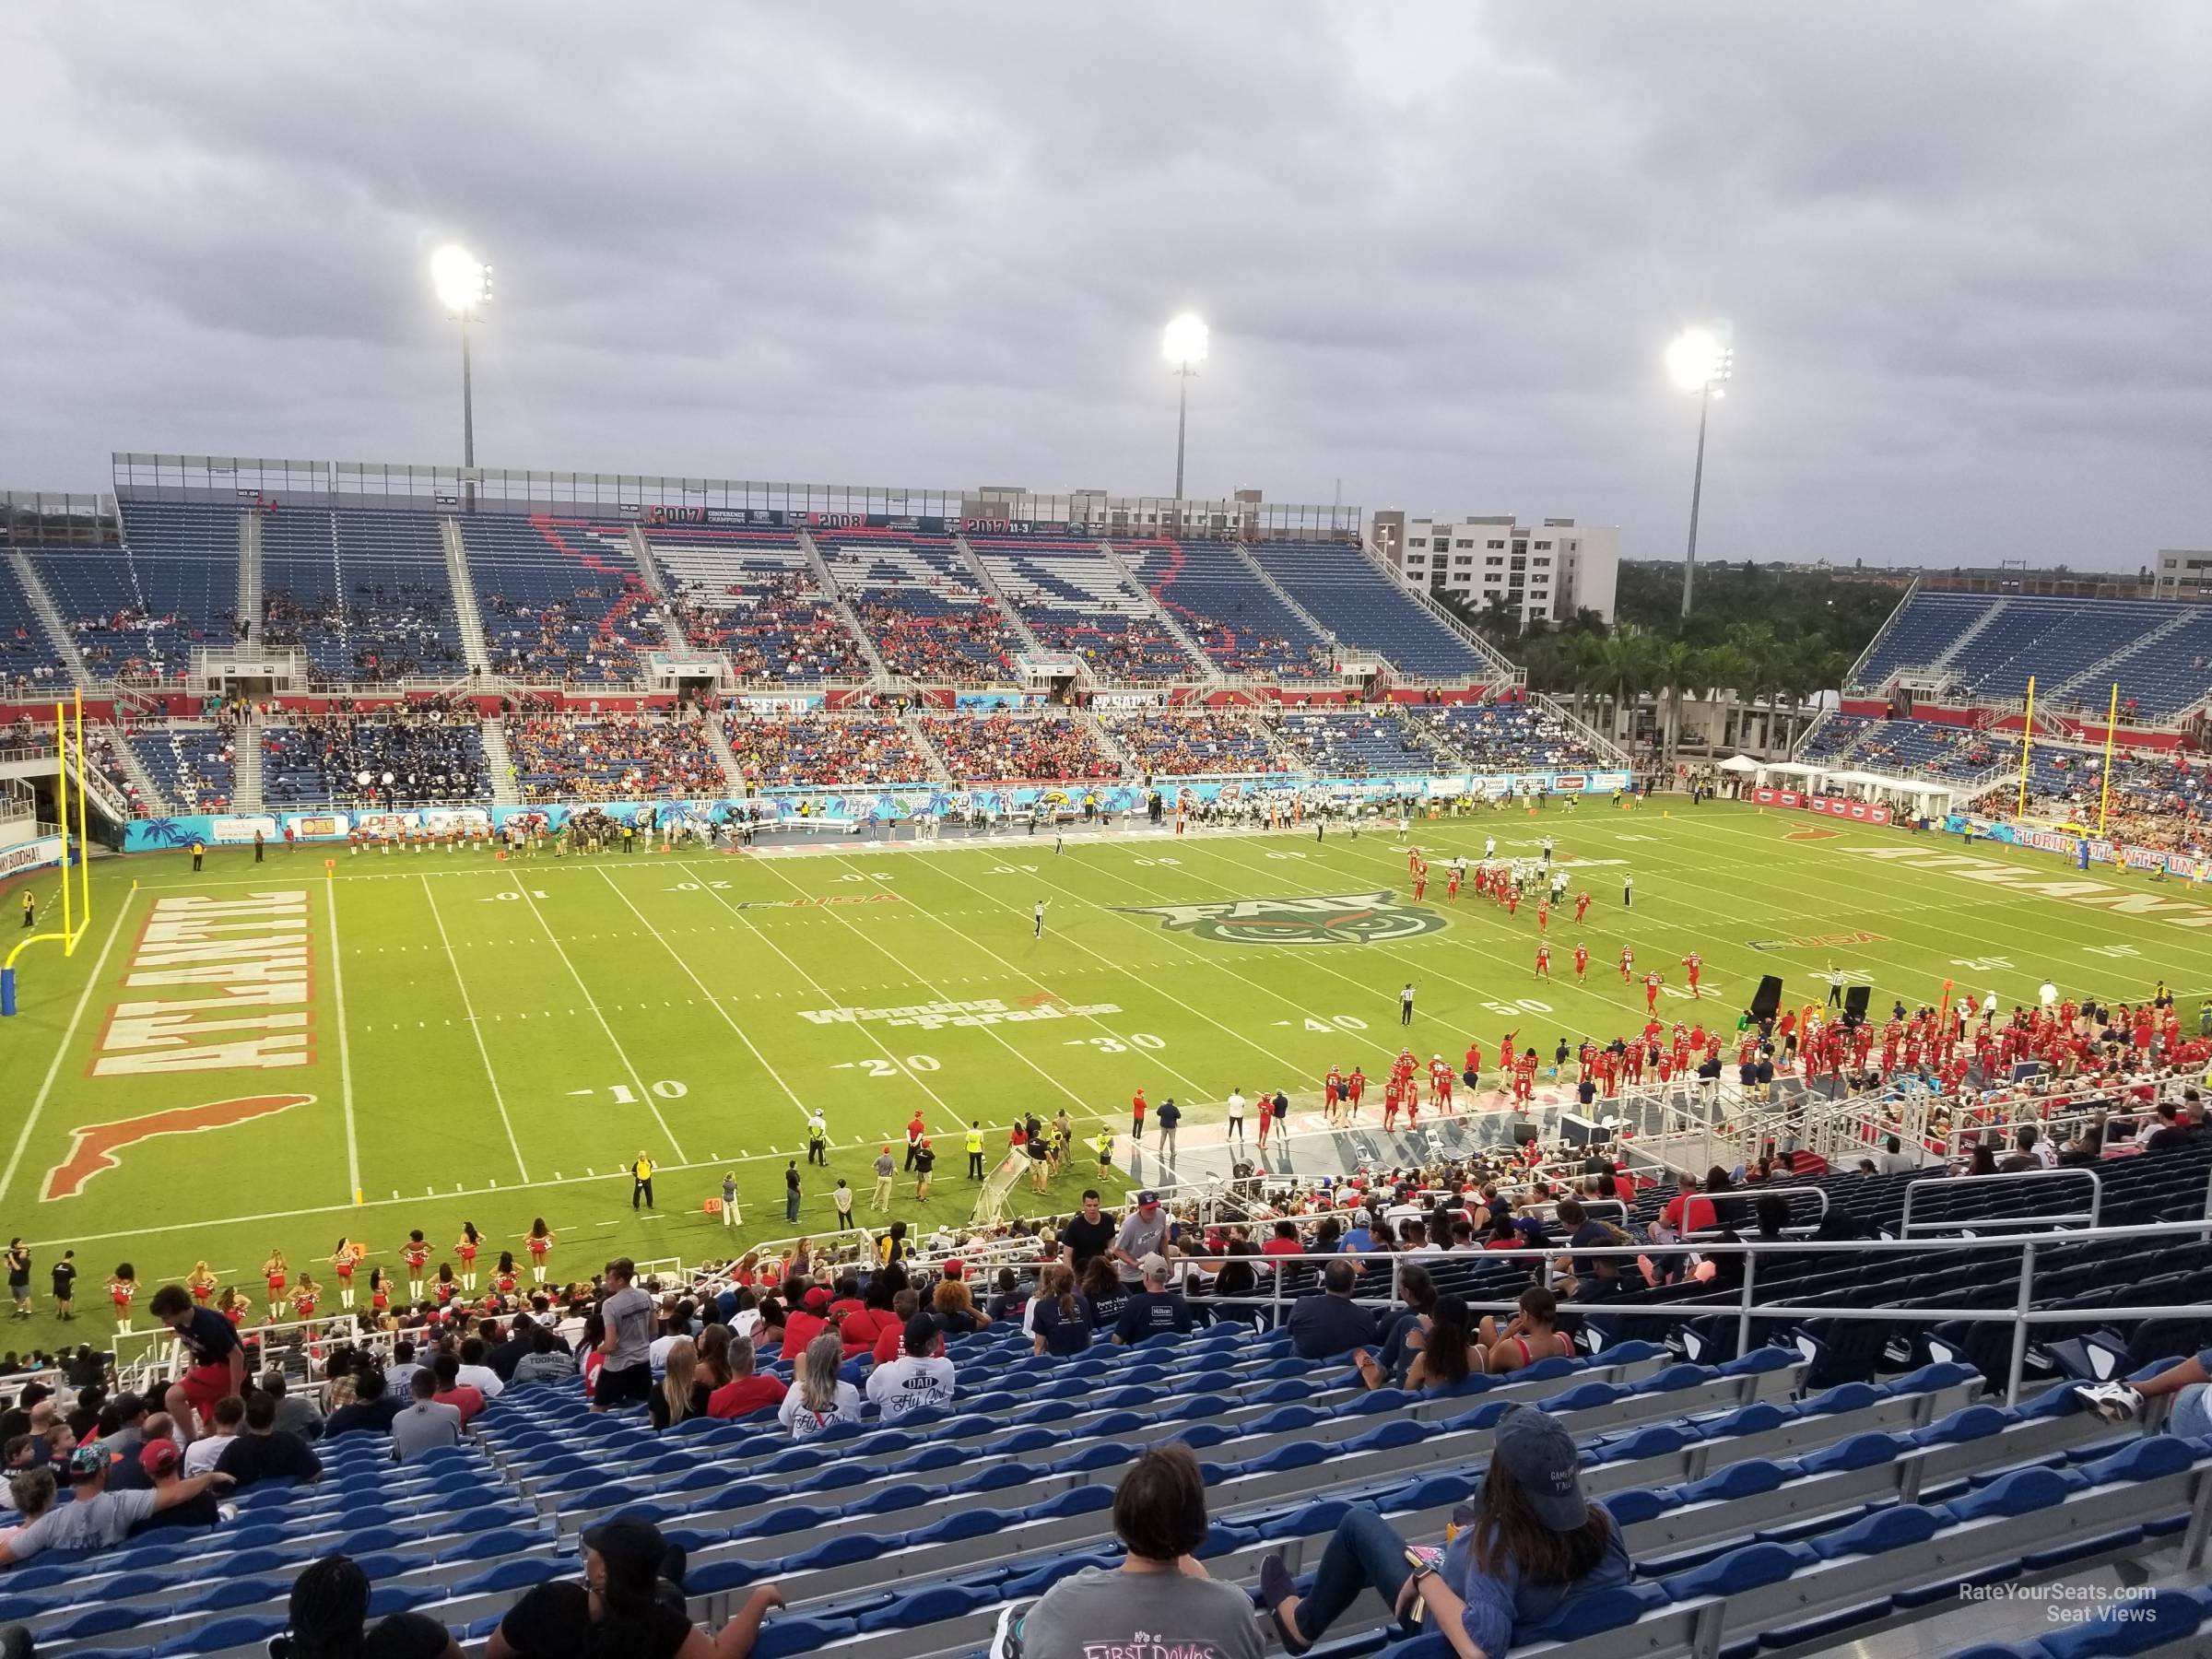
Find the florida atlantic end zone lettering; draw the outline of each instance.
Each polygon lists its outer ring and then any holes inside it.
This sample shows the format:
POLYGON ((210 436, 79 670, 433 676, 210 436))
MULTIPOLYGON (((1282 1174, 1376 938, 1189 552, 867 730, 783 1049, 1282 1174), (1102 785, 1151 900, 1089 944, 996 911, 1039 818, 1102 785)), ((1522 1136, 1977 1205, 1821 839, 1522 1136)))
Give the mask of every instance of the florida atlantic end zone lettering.
POLYGON ((1149 907, 1124 907, 1124 913, 1159 915, 1163 928, 1214 941, 1267 945, 1315 945, 1393 942, 1438 931, 1448 924, 1440 911, 1403 904, 1388 890, 1340 896, 1312 896, 1149 907))
POLYGON ((167 994, 121 1002, 112 1009, 90 1069, 93 1077, 116 1077, 239 1069, 264 1070, 310 1065, 313 1060, 312 991, 307 892, 296 890, 258 893, 230 900, 183 895, 157 901, 121 983, 127 990, 167 994))

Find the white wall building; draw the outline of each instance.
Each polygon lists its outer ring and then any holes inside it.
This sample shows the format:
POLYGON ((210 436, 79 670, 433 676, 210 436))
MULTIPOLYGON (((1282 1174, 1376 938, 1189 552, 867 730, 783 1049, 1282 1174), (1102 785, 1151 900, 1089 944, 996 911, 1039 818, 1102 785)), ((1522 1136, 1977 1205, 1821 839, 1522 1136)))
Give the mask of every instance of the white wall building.
POLYGON ((2212 595, 2212 549, 2161 549, 2158 556, 2154 590, 2154 597, 2201 598, 2212 595))
POLYGON ((1535 524, 1522 524, 1512 515, 1463 515, 1453 518, 1409 517, 1400 511, 1375 513, 1371 527, 1378 550, 1407 586, 1455 598, 1479 612, 1492 598, 1502 599, 1525 626, 1530 619, 1565 620, 1585 607, 1609 623, 1614 619, 1619 547, 1618 527, 1578 524, 1572 518, 1547 518, 1535 524))

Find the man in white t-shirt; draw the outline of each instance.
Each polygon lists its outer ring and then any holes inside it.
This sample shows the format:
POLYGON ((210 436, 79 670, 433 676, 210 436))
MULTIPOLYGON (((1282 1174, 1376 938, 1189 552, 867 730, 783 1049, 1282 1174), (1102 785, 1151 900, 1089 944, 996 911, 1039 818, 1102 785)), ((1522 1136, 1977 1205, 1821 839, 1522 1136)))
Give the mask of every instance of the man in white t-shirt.
POLYGON ((185 1478, 192 1478, 213 1470, 224 1450, 241 1430, 244 1418, 244 1403, 242 1397, 231 1395, 218 1401, 213 1408, 214 1432, 193 1441, 184 1450, 182 1467, 185 1478))
POLYGON ((2041 1006, 2046 1011, 2055 1008, 2058 999, 2058 992, 2053 982, 2046 979, 2041 985, 2039 991, 2039 999, 2041 1006))
POLYGON ((1240 1089, 1233 1089, 1227 1100, 1227 1137, 1242 1144, 1244 1137, 1244 1124, 1246 1101, 1240 1089))
POLYGON ((940 1331, 936 1320, 929 1314, 917 1312, 907 1321, 903 1335, 901 1356, 874 1369, 866 1383, 865 1397, 877 1405, 882 1422, 889 1424, 914 1411, 949 1406, 954 1398, 955 1369, 950 1359, 931 1356, 940 1331))

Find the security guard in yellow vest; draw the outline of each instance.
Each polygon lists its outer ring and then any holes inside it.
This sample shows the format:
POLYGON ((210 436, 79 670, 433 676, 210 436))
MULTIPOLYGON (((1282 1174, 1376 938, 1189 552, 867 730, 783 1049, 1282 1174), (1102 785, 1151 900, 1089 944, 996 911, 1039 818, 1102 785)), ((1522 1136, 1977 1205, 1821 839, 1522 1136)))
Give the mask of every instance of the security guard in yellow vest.
POLYGON ((654 1166, 647 1154, 641 1150, 632 1167, 633 1183, 633 1210, 638 1208, 641 1200, 644 1208, 654 1208, 653 1188, 654 1166))
POLYGON ((964 1136, 968 1163, 969 1179, 979 1181, 984 1179, 984 1138, 980 1127, 980 1121, 974 1121, 964 1136))
POLYGON ((827 1125, 824 1116, 818 1111, 810 1114, 806 1124, 807 1142, 807 1160, 810 1165, 818 1164, 827 1167, 827 1125))
POLYGON ((1091 1143, 1097 1153, 1099 1172, 1101 1177, 1111 1174, 1114 1137, 1112 1130, 1105 1130, 1095 1137, 1091 1143))

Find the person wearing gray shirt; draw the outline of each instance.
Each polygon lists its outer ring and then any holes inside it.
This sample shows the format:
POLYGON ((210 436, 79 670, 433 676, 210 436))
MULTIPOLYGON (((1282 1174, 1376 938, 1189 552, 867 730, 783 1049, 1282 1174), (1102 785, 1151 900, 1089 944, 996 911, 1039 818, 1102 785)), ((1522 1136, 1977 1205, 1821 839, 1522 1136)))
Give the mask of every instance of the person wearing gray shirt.
POLYGON ((606 1273, 610 1290, 600 1309, 607 1335, 600 1347, 605 1359, 595 1380, 592 1410, 603 1411, 613 1406, 646 1403, 653 1388, 650 1355, 657 1313, 653 1298, 634 1286, 635 1266, 627 1256, 610 1263, 606 1273))
POLYGON ((410 1380, 411 1404, 394 1417, 390 1430, 394 1459, 404 1464, 431 1450, 458 1444, 462 1438, 462 1415, 457 1407, 434 1402, 438 1382, 432 1371, 418 1370, 410 1380))
POLYGON ((1108 1253, 1124 1284, 1139 1284, 1142 1277, 1140 1264, 1147 1255, 1165 1253, 1169 1222, 1157 1192, 1147 1190, 1138 1193, 1136 1207, 1127 1216, 1108 1253))
POLYGON ((1236 1586, 1210 1579, 1192 1554, 1205 1540, 1207 1525, 1203 1478, 1193 1453, 1181 1445, 1163 1445, 1138 1456, 1115 1493, 1112 1527, 1127 1551, 1119 1568, 1088 1567, 1059 1582, 1018 1618, 1024 1659, 1086 1659, 1098 1653, 1173 1653, 1186 1659, 1263 1659, 1267 1651, 1247 1594, 1236 1586))

